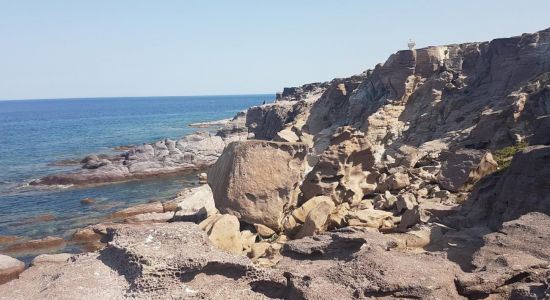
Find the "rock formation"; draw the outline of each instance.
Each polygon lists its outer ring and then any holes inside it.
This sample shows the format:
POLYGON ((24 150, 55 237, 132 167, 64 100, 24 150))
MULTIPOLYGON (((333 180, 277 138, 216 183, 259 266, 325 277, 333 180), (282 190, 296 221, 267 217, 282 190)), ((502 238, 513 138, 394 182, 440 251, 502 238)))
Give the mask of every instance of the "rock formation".
POLYGON ((288 143, 257 141, 242 141, 229 144, 222 155, 208 172, 208 181, 212 189, 216 206, 221 212, 235 215, 242 221, 251 224, 263 224, 276 231, 280 228, 284 212, 297 203, 298 185, 302 180, 305 169, 304 159, 307 153, 307 146, 299 143, 288 143))
MULTIPOLYGON (((479 43, 456 44, 396 52, 384 63, 357 76, 285 89, 274 103, 253 107, 231 121, 247 127, 242 131, 227 125, 219 136, 246 135, 249 139, 230 143, 222 150, 211 152, 212 161, 222 153, 207 174, 208 184, 181 194, 178 202, 149 204, 164 212, 177 210, 171 223, 108 225, 90 231, 110 241, 106 248, 92 254, 83 254, 47 269, 39 264, 22 273, 21 278, 0 286, 0 294, 11 298, 45 298, 67 291, 68 298, 151 298, 160 297, 173 298, 394 299, 544 299, 550 297, 549 177, 550 147, 548 140, 550 107, 550 28, 536 33, 479 43), (92 286, 109 285, 99 295, 92 293, 92 286), (98 276, 81 271, 96 268, 98 276)), ((124 159, 127 170, 148 171, 149 157, 167 157, 163 162, 173 161, 179 142, 131 149, 124 159)), ((82 164, 91 170, 107 170, 109 158, 92 157, 82 164)))

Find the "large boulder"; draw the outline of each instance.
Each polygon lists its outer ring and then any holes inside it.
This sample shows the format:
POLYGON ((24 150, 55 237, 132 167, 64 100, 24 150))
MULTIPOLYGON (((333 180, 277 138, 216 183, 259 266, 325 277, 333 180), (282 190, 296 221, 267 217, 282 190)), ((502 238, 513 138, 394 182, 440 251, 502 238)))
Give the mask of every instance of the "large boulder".
POLYGON ((439 185, 443 188, 454 192, 467 191, 471 190, 474 184, 483 177, 497 170, 498 165, 494 160, 490 152, 472 149, 461 149, 454 151, 446 151, 442 153, 440 157, 442 162, 441 170, 437 178, 439 185))
POLYGON ((284 210, 296 204, 298 193, 298 186, 302 180, 305 169, 304 159, 307 153, 307 145, 300 143, 287 143, 250 140, 246 141, 234 142, 228 145, 221 156, 208 172, 208 182, 212 189, 216 206, 221 212, 237 216, 241 221, 251 224, 263 224, 276 231, 280 228, 284 210))
POLYGON ((18 277, 19 274, 23 272, 25 268, 25 264, 23 262, 9 256, 0 254, 0 285, 18 277))

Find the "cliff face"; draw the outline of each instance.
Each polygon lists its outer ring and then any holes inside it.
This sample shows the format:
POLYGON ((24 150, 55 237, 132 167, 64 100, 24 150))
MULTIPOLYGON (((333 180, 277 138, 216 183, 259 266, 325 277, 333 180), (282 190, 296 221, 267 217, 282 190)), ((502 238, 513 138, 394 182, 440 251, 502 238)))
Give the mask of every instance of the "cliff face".
MULTIPOLYGON (((550 73, 550 30, 544 30, 537 33, 479 43, 469 43, 400 51, 390 56, 388 60, 359 76, 337 80, 318 86, 326 92, 312 105, 310 113, 301 129, 307 133, 316 135, 324 129, 349 125, 366 132, 373 143, 385 146, 406 144, 417 147, 431 141, 442 140, 448 148, 463 147, 482 149, 496 149, 529 138, 533 133, 533 122, 537 117, 549 114, 550 110, 547 101, 550 73)), ((295 89, 304 93, 300 95, 293 95, 291 99, 305 99, 308 93, 304 87, 295 89)), ((291 110, 284 125, 291 125, 295 110, 291 110)), ((276 103, 263 110, 277 110, 280 105, 276 103)), ((265 138, 261 134, 256 138, 265 138)), ((256 118, 252 114, 249 119, 256 118)), ((260 124, 262 120, 254 120, 260 124)))

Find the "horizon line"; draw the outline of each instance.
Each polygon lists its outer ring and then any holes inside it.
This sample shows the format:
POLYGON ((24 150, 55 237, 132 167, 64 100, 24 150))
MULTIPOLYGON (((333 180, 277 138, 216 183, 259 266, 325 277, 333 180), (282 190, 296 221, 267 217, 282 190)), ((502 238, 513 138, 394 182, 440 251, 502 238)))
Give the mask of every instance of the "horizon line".
POLYGON ((117 98, 115 99, 134 98, 164 98, 187 97, 211 97, 234 96, 264 96, 271 95, 275 96, 276 92, 274 93, 257 93, 235 94, 210 94, 188 95, 179 95, 157 96, 108 96, 86 97, 71 97, 49 98, 31 98, 9 99, 0 99, 0 102, 23 101, 31 101, 54 100, 70 100, 93 99, 110 99, 117 98))

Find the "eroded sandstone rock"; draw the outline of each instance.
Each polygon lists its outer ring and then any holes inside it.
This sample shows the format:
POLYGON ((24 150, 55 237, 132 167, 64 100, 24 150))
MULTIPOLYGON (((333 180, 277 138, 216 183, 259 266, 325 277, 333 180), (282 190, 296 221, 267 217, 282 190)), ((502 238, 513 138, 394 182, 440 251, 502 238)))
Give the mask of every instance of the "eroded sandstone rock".
POLYGON ((285 143, 250 140, 252 141, 235 142, 230 144, 219 159, 208 172, 208 180, 213 192, 216 207, 223 213, 228 213, 236 216, 242 221, 251 224, 263 224, 276 231, 280 228, 285 209, 288 209, 296 204, 298 193, 298 185, 302 180, 305 167, 304 160, 308 148, 302 143, 285 143))
POLYGON ((441 170, 437 178, 441 187, 445 189, 457 192, 471 190, 472 186, 481 178, 497 170, 498 164, 494 161, 490 152, 468 149, 462 149, 460 150, 444 152, 441 156, 442 165, 441 170))

